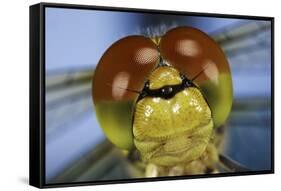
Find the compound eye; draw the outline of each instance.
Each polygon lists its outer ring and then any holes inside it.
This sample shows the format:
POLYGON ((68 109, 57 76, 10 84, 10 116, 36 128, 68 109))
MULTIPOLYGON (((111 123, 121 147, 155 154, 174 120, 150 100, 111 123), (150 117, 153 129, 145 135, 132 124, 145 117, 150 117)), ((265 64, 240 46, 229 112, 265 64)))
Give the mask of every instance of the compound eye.
POLYGON ((161 38, 160 45, 160 52, 162 57, 181 72, 186 75, 188 79, 192 80, 195 76, 194 83, 196 84, 201 88, 211 108, 215 124, 215 126, 220 126, 226 119, 230 111, 232 103, 232 83, 229 65, 225 56, 222 50, 218 44, 206 34, 197 29, 189 27, 178 27, 169 31, 161 38), (196 75, 200 73, 197 77, 196 75))
POLYGON ((113 143, 122 148, 127 149, 131 148, 133 144, 132 129, 131 129, 133 110, 133 105, 138 96, 138 94, 142 89, 148 76, 159 61, 159 53, 155 44, 148 38, 141 36, 129 36, 116 42, 108 48, 101 58, 94 73, 92 88, 92 93, 97 116, 101 126, 107 136, 113 143))
POLYGON ((128 90, 134 90, 141 91, 148 76, 151 71, 155 66, 159 59, 159 54, 156 45, 148 38, 141 36, 129 36, 118 41, 113 44, 104 54, 100 60, 97 67, 94 75, 93 84, 93 95, 94 101, 107 100, 113 101, 128 100, 133 100, 138 96, 128 90))

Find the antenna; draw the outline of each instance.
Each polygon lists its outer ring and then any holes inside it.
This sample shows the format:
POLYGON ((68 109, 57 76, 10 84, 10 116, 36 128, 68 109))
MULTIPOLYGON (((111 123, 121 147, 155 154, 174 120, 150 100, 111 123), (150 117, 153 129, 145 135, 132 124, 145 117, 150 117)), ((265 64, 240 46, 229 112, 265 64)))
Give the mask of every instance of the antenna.
MULTIPOLYGON (((117 86, 114 86, 114 87, 128 91, 134 93, 140 94, 141 92, 136 90, 125 88, 117 86)), ((111 84, 107 83, 105 84, 111 87, 113 87, 111 84)))
POLYGON ((209 64, 206 64, 201 71, 194 76, 191 80, 192 81, 193 81, 201 75, 206 69, 209 64))

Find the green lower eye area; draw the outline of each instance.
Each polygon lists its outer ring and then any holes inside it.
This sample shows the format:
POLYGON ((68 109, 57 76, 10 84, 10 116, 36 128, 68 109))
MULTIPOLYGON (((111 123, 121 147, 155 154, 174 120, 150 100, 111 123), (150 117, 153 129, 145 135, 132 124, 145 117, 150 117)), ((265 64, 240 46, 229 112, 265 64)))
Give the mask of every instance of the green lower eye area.
POLYGON ((126 149, 128 150, 132 148, 133 146, 132 123, 132 118, 134 101, 118 101, 120 102, 112 101, 102 101, 97 103, 96 102, 95 106, 97 118, 105 134, 110 141, 118 147, 122 149, 126 149))
POLYGON ((226 73, 222 74, 218 77, 220 84, 219 86, 216 84, 210 81, 205 82, 200 85, 202 92, 207 99, 208 97, 208 103, 212 111, 212 115, 214 122, 214 127, 216 128, 220 126, 225 122, 228 117, 231 110, 233 98, 232 87, 232 80, 230 75, 226 73))

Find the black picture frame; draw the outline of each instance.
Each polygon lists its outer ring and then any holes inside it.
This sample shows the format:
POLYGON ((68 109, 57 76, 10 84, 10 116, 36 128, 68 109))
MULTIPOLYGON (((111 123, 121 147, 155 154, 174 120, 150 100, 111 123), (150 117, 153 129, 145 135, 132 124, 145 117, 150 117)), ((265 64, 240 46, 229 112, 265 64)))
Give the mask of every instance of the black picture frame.
POLYGON ((35 5, 30 6, 29 12, 30 14, 30 83, 30 132, 29 147, 30 151, 29 156, 29 184, 39 188, 47 188, 73 186, 95 185, 104 184, 129 183, 135 182, 158 181, 182 179, 207 178, 214 177, 237 176, 246 175, 267 174, 274 173, 274 17, 266 17, 242 15, 221 14, 188 12, 176 11, 140 9, 113 7, 92 6, 86 5, 59 4, 53 3, 40 3, 35 5), (178 15, 200 16, 222 18, 234 18, 254 20, 265 20, 271 22, 271 101, 271 169, 269 170, 242 172, 201 175, 177 176, 172 177, 127 179, 110 181, 69 182, 52 184, 47 184, 45 180, 45 10, 47 7, 73 9, 98 10, 110 11, 127 12, 152 13, 158 13, 178 15))

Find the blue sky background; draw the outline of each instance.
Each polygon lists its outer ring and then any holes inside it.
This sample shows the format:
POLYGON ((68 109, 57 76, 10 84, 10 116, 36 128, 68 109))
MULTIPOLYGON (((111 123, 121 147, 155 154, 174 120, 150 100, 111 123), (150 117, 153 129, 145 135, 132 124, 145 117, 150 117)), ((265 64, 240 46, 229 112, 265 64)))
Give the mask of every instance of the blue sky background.
POLYGON ((73 68, 94 67, 98 62, 104 52, 112 43, 121 38, 129 35, 140 34, 140 31, 149 27, 152 28, 156 28, 162 25, 167 25, 168 27, 172 25, 188 25, 193 26, 202 30, 205 32, 210 33, 226 26, 239 22, 247 22, 247 20, 242 21, 238 19, 228 19, 200 17, 180 16, 171 16, 156 14, 148 14, 121 12, 99 11, 87 10, 52 8, 47 8, 46 13, 46 68, 47 72, 65 69, 73 68))

